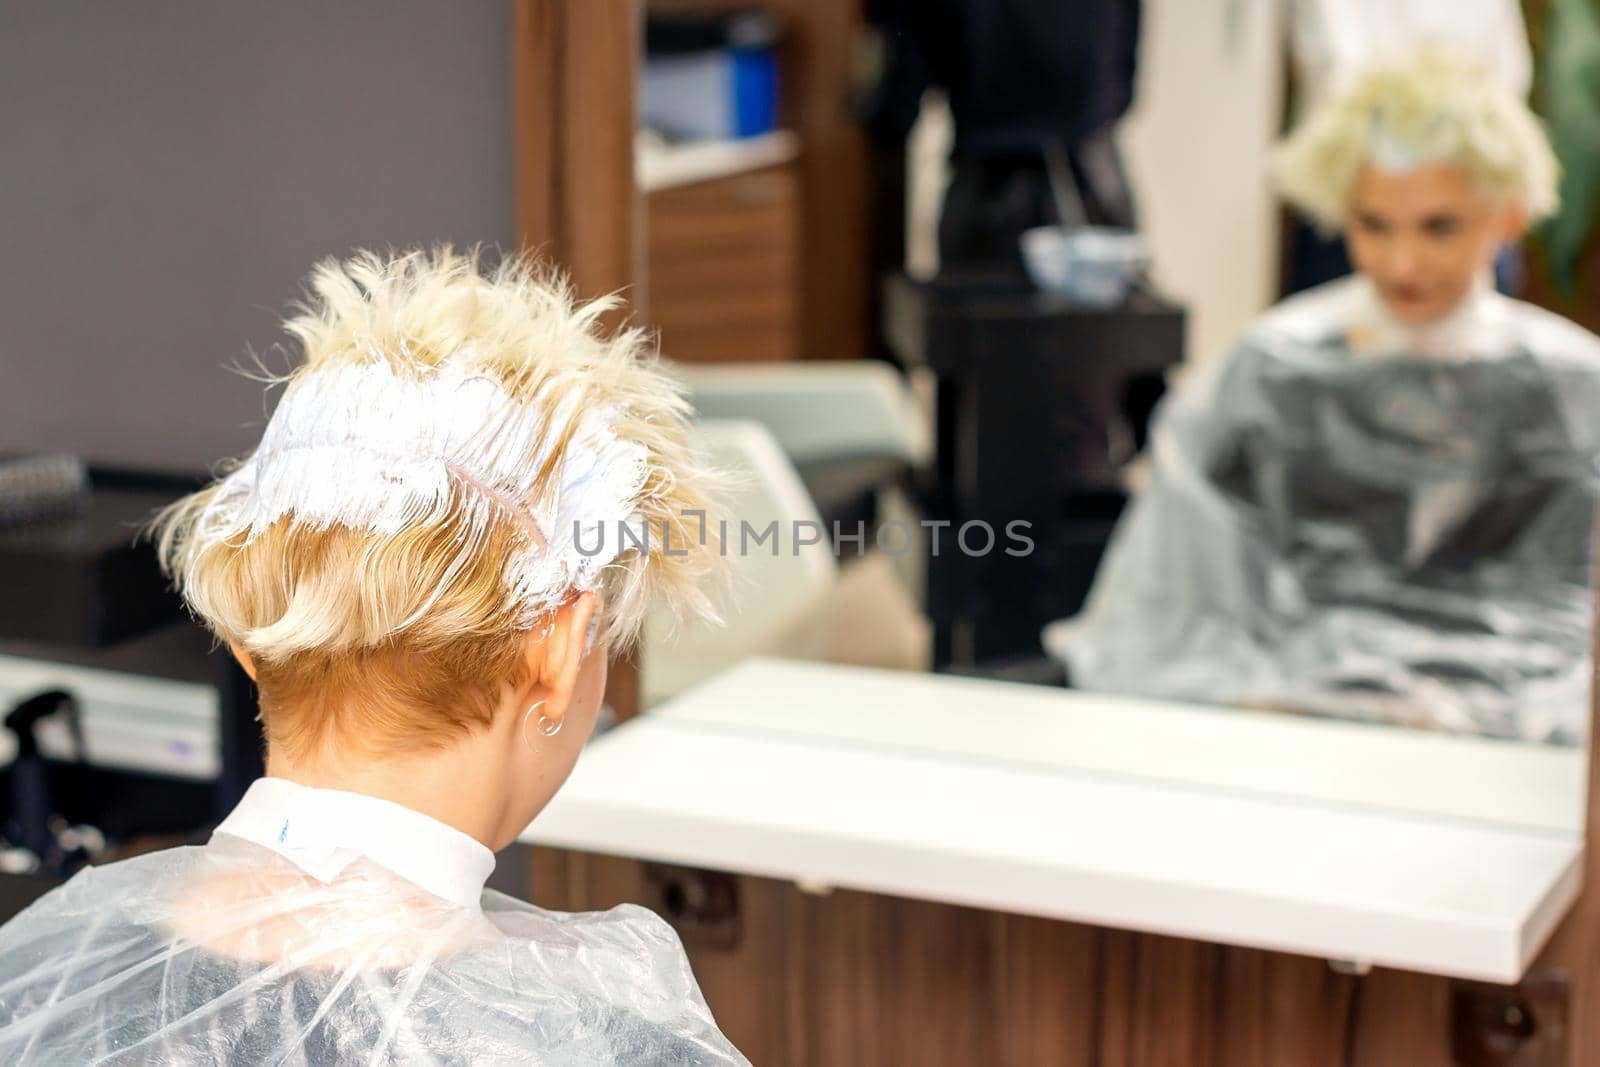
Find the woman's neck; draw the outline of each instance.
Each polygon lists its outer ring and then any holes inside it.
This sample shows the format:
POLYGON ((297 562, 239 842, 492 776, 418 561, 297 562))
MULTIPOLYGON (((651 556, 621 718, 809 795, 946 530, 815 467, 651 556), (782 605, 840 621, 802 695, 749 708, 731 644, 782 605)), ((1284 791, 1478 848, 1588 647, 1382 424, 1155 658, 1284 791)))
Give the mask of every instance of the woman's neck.
POLYGON ((466 833, 495 851, 506 845, 510 767, 505 755, 507 748, 492 730, 479 730, 447 747, 376 757, 325 744, 302 756, 292 756, 280 746, 269 744, 265 774, 313 787, 346 791, 376 797, 410 808, 466 833))
POLYGON ((1454 360, 1473 356, 1496 355, 1506 345, 1493 308, 1494 291, 1492 276, 1486 271, 1449 310, 1438 316, 1422 322, 1402 320, 1385 305, 1373 284, 1363 276, 1358 279, 1359 296, 1350 321, 1346 323, 1347 337, 1358 351, 1368 356, 1398 356, 1414 358, 1454 360))

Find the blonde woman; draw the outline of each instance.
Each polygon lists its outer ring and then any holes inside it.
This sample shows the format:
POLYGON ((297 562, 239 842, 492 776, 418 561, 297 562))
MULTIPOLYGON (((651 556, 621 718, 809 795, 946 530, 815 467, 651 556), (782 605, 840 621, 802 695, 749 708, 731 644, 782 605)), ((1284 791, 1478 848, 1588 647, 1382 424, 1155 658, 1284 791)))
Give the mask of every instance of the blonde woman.
POLYGON ((699 465, 685 441, 686 402, 635 332, 602 332, 603 302, 576 306, 563 284, 520 259, 483 274, 475 258, 443 251, 323 263, 310 278, 311 302, 286 325, 304 351, 255 453, 210 487, 177 504, 158 520, 160 554, 194 612, 231 648, 259 685, 267 769, 204 847, 176 848, 84 871, 0 929, 0 1060, 9 1063, 745 1063, 713 1023, 676 936, 660 918, 632 905, 597 914, 552 914, 483 887, 495 860, 564 782, 597 718, 609 650, 634 638, 647 605, 662 599, 682 613, 709 613, 719 553, 696 536, 717 476, 699 465))
POLYGON ((1554 315, 1494 293, 1489 273, 1496 250, 1555 207, 1556 166, 1544 134, 1517 94, 1466 62, 1433 53, 1368 74, 1307 118, 1279 150, 1277 177, 1286 196, 1347 242, 1358 273, 1291 298, 1256 321, 1230 355, 1186 382, 1155 415, 1147 483, 1118 525, 1083 614, 1048 627, 1043 640, 1078 686, 1164 697, 1295 710, 1542 741, 1579 743, 1586 731, 1590 671, 1591 533, 1600 485, 1600 339, 1554 315))

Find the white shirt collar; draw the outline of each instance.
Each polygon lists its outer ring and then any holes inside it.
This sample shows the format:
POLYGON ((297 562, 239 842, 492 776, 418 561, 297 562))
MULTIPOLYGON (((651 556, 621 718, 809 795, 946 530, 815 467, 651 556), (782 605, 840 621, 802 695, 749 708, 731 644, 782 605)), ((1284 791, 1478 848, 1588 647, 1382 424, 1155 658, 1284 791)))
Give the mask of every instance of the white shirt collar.
POLYGON ((1413 358, 1451 361, 1504 358, 1516 351, 1516 333, 1507 300, 1493 289, 1491 276, 1485 272, 1456 306, 1438 319, 1420 326, 1401 322, 1386 308, 1371 281, 1362 275, 1352 289, 1352 300, 1343 329, 1353 353, 1362 358, 1413 358))
POLYGON ((496 862, 492 851, 473 837, 422 813, 393 802, 358 793, 306 786, 281 778, 264 777, 253 782, 236 807, 214 831, 242 838, 277 852, 320 881, 331 882, 349 863, 363 857, 435 896, 462 907, 478 909, 484 885, 496 862))

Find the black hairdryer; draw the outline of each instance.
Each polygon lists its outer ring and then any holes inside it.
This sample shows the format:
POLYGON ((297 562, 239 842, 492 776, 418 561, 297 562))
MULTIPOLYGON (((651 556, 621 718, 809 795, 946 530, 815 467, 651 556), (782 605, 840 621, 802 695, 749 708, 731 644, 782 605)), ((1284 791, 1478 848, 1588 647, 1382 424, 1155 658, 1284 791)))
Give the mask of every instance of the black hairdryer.
POLYGON ((85 749, 76 701, 68 691, 55 689, 39 693, 20 702, 4 717, 4 725, 16 736, 17 750, 11 769, 11 818, 6 832, 11 843, 28 849, 39 857, 42 865, 49 867, 59 851, 51 823, 54 813, 50 793, 47 764, 39 749, 34 729, 38 721, 59 712, 63 715, 74 742, 75 755, 81 762, 85 749))

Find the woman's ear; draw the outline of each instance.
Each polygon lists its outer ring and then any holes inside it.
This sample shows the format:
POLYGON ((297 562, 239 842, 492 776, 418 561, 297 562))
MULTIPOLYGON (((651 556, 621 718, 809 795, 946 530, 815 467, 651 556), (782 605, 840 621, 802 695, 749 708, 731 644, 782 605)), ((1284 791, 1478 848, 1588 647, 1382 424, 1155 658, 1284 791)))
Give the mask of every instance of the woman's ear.
POLYGON ((1512 201, 1505 204, 1500 210, 1500 235, 1502 244, 1514 244, 1520 242, 1526 233, 1529 226, 1529 218, 1526 209, 1519 203, 1512 201))
POLYGON ((242 668, 250 678, 252 682, 256 682, 256 671, 253 659, 238 643, 230 641, 228 645, 232 653, 242 668))
POLYGON ((548 633, 535 630, 529 634, 526 651, 532 682, 543 694, 544 704, 540 712, 547 718, 558 721, 565 715, 572 699, 587 649, 587 634, 598 604, 597 594, 586 591, 555 610, 548 633))

